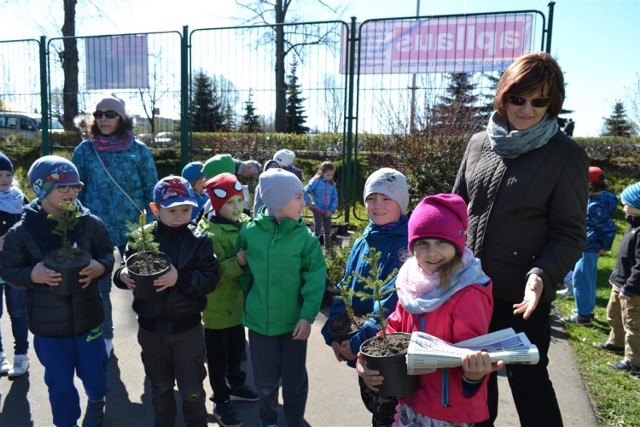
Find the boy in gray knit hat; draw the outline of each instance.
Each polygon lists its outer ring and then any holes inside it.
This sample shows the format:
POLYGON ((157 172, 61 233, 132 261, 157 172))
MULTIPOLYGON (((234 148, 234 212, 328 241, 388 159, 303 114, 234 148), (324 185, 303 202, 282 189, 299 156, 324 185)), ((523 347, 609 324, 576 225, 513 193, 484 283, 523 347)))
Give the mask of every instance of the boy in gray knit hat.
POLYGON ((261 351, 251 353, 255 385, 260 394, 261 416, 262 425, 274 425, 278 423, 277 399, 279 384, 282 383, 284 414, 287 426, 302 426, 308 391, 308 381, 306 369, 306 351, 311 325, 319 311, 325 287, 326 265, 319 241, 300 218, 300 212, 305 206, 302 183, 295 175, 282 169, 269 169, 259 177, 260 194, 265 206, 252 222, 246 224, 240 232, 236 246, 239 253, 245 254, 247 263, 244 274, 238 280, 246 291, 244 323, 249 330, 250 347, 261 351), (286 371, 287 376, 280 375, 286 371))

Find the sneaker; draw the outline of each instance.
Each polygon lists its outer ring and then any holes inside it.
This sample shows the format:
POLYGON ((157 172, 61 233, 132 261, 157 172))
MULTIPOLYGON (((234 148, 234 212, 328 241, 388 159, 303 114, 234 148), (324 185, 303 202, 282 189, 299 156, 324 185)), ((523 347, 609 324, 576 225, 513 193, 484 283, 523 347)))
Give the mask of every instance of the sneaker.
POLYGON ((0 375, 6 375, 12 368, 11 363, 10 365, 9 361, 4 353, 0 353, 0 375))
POLYGON ((220 426, 225 427, 240 427, 243 425, 235 409, 230 401, 226 401, 226 402, 214 405, 213 417, 214 416, 218 422, 220 426))
POLYGON ((617 362, 608 362, 608 365, 614 369, 630 371, 633 375, 637 375, 640 374, 640 367, 632 365, 627 359, 617 362))
POLYGON ((249 386, 245 384, 242 384, 230 390, 230 399, 240 401, 258 401, 259 399, 258 393, 249 386))
POLYGON ((583 316, 577 314, 573 314, 575 315, 565 317, 560 320, 564 323, 571 323, 580 325, 585 326, 591 326, 592 315, 583 316))
POLYGON ((113 339, 111 338, 104 338, 105 345, 105 349, 107 354, 107 357, 110 357, 113 351, 113 339))
POLYGON ((82 427, 102 427, 103 423, 104 415, 105 399, 97 402, 88 402, 87 407, 84 418, 82 423, 82 427))
POLYGON ((565 288, 565 289, 557 291, 556 294, 556 295, 569 298, 573 298, 574 296, 572 290, 565 288))
POLYGON ((624 352, 624 347, 619 347, 615 346, 609 342, 602 342, 598 343, 593 343, 594 347, 598 348, 599 349, 613 352, 617 353, 621 353, 620 354, 624 352))
POLYGON ((28 356, 24 355, 16 355, 14 358, 14 363, 13 368, 9 370, 8 375, 9 378, 13 378, 21 376, 27 373, 29 369, 30 365, 30 361, 28 356))

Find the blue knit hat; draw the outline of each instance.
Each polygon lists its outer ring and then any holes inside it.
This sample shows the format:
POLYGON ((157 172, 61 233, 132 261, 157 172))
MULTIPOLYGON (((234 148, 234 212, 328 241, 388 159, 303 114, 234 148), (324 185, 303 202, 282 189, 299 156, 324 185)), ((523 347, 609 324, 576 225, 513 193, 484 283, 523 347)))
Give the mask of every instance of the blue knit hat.
POLYGON ((622 203, 630 206, 637 209, 640 209, 640 181, 624 189, 620 196, 622 203))
POLYGON ((202 162, 197 161, 195 162, 191 162, 186 165, 182 170, 182 175, 185 179, 191 183, 205 176, 205 174, 201 172, 204 165, 202 162))
POLYGON ((189 182, 182 177, 171 175, 162 179, 154 186, 154 202, 165 208, 168 208, 180 205, 189 205, 197 207, 197 202, 195 194, 189 182))
POLYGON ((78 170, 72 162, 62 157, 54 155, 47 155, 36 160, 31 166, 28 172, 28 176, 30 184, 39 199, 43 199, 58 186, 63 185, 72 185, 83 184, 80 180, 78 170))
POLYGON ((0 153, 0 171, 10 171, 13 175, 14 171, 13 166, 11 161, 6 155, 1 152, 0 153))

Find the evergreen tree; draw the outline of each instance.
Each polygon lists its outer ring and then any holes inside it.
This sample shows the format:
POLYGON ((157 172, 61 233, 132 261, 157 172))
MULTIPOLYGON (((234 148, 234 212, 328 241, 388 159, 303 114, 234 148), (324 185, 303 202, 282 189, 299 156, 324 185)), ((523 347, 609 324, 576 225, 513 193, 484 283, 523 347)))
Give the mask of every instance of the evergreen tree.
POLYGON ((223 123, 222 105, 216 90, 215 82, 202 71, 198 71, 194 78, 194 83, 192 105, 192 115, 193 119, 192 130, 195 132, 211 132, 220 130, 223 123))
POLYGON ((286 111, 286 132, 300 134, 305 134, 309 132, 309 127, 305 126, 307 116, 305 114, 304 116, 305 110, 302 104, 307 99, 301 97, 301 92, 296 73, 297 66, 295 62, 292 66, 291 73, 288 77, 286 111))
POLYGON ((621 101, 616 101, 614 105, 612 114, 608 118, 604 118, 605 122, 605 131, 601 136, 624 137, 636 136, 637 134, 636 130, 631 122, 628 118, 624 105, 621 101))
POLYGON ((439 134, 471 134, 480 131, 486 125, 488 112, 484 106, 478 106, 478 97, 474 92, 477 86, 471 82, 469 73, 453 73, 450 82, 446 90, 446 94, 439 97, 441 101, 431 109, 428 133, 435 132, 439 134))
POLYGON ((251 89, 249 93, 248 99, 245 104, 245 112, 240 129, 241 132, 249 132, 253 133, 262 132, 262 127, 260 121, 260 116, 256 114, 256 110, 253 101, 253 97, 251 89))

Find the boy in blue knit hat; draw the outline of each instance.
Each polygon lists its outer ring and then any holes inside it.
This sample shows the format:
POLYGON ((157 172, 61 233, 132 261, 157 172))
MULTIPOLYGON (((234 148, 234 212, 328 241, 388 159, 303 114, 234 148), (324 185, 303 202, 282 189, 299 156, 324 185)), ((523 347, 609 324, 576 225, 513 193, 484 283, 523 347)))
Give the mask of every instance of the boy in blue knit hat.
POLYGON ((613 368, 629 372, 635 379, 640 379, 640 276, 638 272, 640 268, 640 240, 637 235, 640 230, 640 181, 626 188, 620 195, 626 219, 629 224, 622 238, 617 255, 616 267, 609 278, 612 288, 607 308, 607 320, 611 329, 607 343, 596 343, 596 347, 606 350, 617 352, 625 351, 623 361, 608 363, 613 368))
POLYGON ((207 178, 205 174, 202 171, 204 164, 198 161, 194 161, 187 164, 182 170, 182 177, 189 181, 194 192, 197 205, 192 211, 191 219, 195 220, 199 218, 208 199, 208 198, 205 192, 204 185, 207 178))
POLYGON ((75 165, 62 157, 48 155, 35 160, 28 173, 28 178, 37 198, 26 206, 21 221, 7 232, 1 257, 3 279, 12 286, 26 290, 26 309, 29 328, 33 334, 35 352, 44 369, 53 416, 53 424, 57 426, 76 426, 81 413, 78 392, 74 384, 75 374, 81 379, 89 400, 83 426, 102 426, 106 395, 109 390, 107 368, 108 359, 101 327, 104 314, 97 281, 110 275, 114 262, 112 241, 104 223, 81 205, 77 198, 83 187, 75 165), (61 203, 71 202, 81 214, 77 225, 69 234, 72 246, 87 250, 92 256, 90 264, 79 272, 82 291, 69 295, 59 295, 51 290, 61 283, 61 273, 44 266, 43 255, 61 247, 61 237, 53 233, 55 222, 49 215, 61 213, 61 203))

